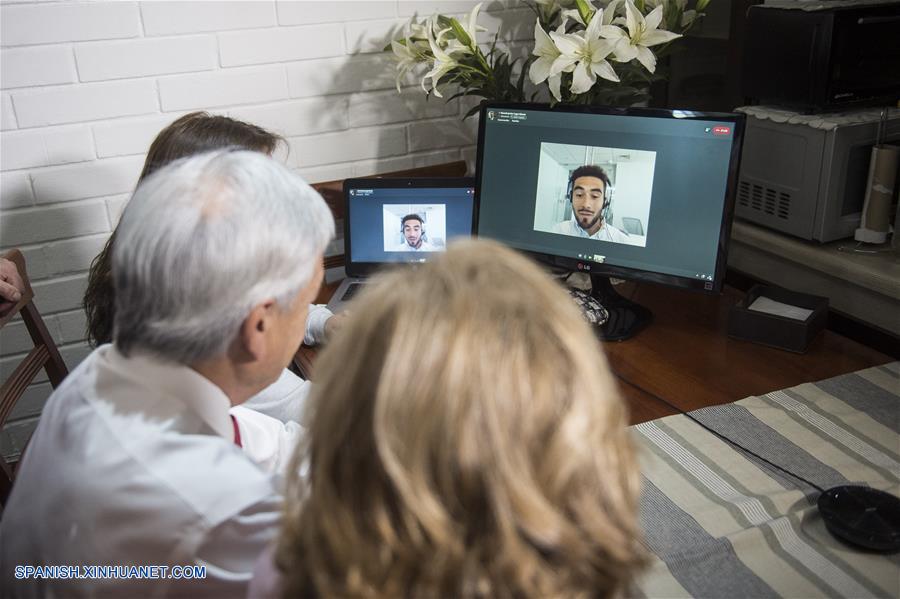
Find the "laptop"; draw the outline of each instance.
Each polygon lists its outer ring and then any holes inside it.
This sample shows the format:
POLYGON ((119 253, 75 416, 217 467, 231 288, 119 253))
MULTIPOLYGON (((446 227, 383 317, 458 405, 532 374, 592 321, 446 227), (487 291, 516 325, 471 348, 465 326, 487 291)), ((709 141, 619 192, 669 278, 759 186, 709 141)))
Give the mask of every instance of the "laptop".
POLYGON ((390 266, 406 267, 427 261, 446 249, 448 243, 457 238, 471 237, 473 233, 475 187, 474 178, 357 178, 344 180, 344 244, 346 277, 337 289, 327 307, 335 314, 345 309, 375 271, 390 266))

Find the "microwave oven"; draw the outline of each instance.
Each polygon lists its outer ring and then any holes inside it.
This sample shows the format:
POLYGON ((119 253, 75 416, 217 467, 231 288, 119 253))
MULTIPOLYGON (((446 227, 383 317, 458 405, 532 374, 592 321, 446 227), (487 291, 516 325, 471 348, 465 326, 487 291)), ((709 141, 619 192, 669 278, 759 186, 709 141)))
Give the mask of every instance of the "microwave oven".
MULTIPOLYGON (((804 239, 824 243, 853 236, 860 223, 866 188, 872 147, 876 142, 880 110, 874 109, 827 115, 806 115, 765 107, 752 106, 736 109, 749 114, 746 123, 735 205, 735 216, 766 227, 804 239)), ((900 110, 894 109, 886 124, 885 143, 900 144, 900 110)))
POLYGON ((809 3, 776 1, 748 8, 745 43, 743 49, 743 95, 760 103, 773 104, 809 111, 835 110, 857 106, 895 105, 900 97, 900 2, 809 3))

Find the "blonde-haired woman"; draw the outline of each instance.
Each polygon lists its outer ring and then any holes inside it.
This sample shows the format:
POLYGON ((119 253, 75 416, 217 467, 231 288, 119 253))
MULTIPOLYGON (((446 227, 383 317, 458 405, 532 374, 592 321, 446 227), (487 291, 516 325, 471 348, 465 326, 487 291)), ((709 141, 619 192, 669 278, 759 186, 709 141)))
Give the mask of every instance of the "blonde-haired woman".
POLYGON ((285 596, 449 597, 454 596, 611 596, 623 590, 641 560, 637 517, 638 471, 626 426, 626 411, 598 343, 566 293, 527 259, 493 242, 475 241, 454 245, 446 254, 418 269, 393 271, 371 286, 342 331, 320 358, 309 406, 309 437, 295 458, 307 473, 290 481, 284 523, 275 559, 282 580, 256 580, 250 594, 276 591, 285 596))

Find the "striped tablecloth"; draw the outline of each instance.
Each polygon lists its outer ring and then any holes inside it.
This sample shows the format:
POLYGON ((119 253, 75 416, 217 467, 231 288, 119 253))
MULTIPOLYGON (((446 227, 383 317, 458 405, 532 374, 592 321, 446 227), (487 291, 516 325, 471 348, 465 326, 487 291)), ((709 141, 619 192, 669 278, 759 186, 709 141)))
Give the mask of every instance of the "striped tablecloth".
MULTIPOLYGON (((651 597, 900 597, 900 555, 879 555, 850 548, 829 535, 815 507, 817 491, 737 450, 680 414, 634 426, 640 446, 643 476, 642 515, 645 540, 653 554, 651 564, 639 580, 636 594, 651 597)), ((900 361, 846 375, 692 412, 704 424, 774 462, 825 488, 859 482, 900 496, 900 361)))

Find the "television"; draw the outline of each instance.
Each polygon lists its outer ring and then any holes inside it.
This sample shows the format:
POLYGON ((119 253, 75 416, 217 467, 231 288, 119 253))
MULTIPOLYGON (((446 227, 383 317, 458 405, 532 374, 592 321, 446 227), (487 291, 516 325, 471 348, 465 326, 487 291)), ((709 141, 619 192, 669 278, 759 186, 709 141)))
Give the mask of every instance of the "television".
POLYGON ((722 291, 745 117, 739 114, 637 108, 485 102, 481 107, 477 153, 476 204, 476 235, 498 240, 549 265, 591 275, 593 294, 610 314, 598 334, 604 339, 621 340, 633 336, 653 319, 649 310, 618 295, 608 277, 656 283, 711 293, 722 291))

